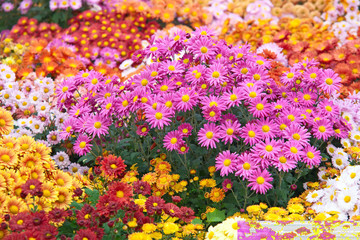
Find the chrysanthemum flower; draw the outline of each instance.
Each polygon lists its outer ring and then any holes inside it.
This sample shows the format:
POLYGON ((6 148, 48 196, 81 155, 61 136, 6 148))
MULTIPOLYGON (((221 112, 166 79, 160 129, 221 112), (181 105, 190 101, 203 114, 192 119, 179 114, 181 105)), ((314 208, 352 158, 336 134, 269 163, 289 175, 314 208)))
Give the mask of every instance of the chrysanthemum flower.
POLYGON ((34 196, 35 194, 36 193, 42 191, 41 185, 43 184, 39 181, 34 179, 28 179, 25 184, 23 184, 21 188, 22 188, 22 193, 27 194, 25 195, 30 194, 34 196))
POLYGON ((216 143, 220 142, 219 141, 220 134, 219 133, 219 127, 214 123, 208 123, 204 125, 204 127, 199 130, 198 135, 198 140, 200 144, 202 147, 211 148, 216 148, 216 143))
POLYGON ((271 109, 270 103, 269 105, 266 100, 266 99, 261 100, 259 97, 258 99, 256 99, 251 102, 251 107, 250 105, 249 112, 255 117, 266 117, 269 113, 271 109))
POLYGON ((150 196, 146 201, 145 206, 147 211, 149 215, 152 215, 156 213, 156 214, 160 214, 165 206, 165 202, 162 198, 155 196, 150 196))
POLYGON ((210 200, 214 202, 219 202, 223 200, 225 196, 225 193, 223 189, 215 187, 216 188, 212 188, 210 194, 210 200))
POLYGON ((328 120, 324 119, 323 119, 315 122, 313 126, 312 131, 315 137, 319 139, 323 139, 325 142, 334 132, 334 131, 328 120))
POLYGON ((320 81, 320 86, 323 90, 325 93, 329 93, 337 91, 340 89, 341 78, 332 70, 330 69, 326 69, 322 72, 324 73, 321 78, 320 81))
POLYGON ((218 87, 222 84, 227 80, 226 71, 226 70, 223 65, 219 62, 214 62, 211 66, 210 64, 210 68, 207 69, 206 74, 206 79, 212 86, 216 86, 218 87))
POLYGON ((220 153, 219 154, 216 158, 216 162, 215 166, 218 171, 220 170, 220 175, 222 176, 226 175, 226 177, 229 173, 233 173, 235 170, 239 160, 239 155, 235 153, 230 153, 230 151, 228 150, 220 153))
POLYGON ((240 124, 237 120, 233 122, 227 121, 225 121, 224 124, 220 125, 220 137, 225 144, 230 143, 231 145, 234 140, 238 141, 239 140, 238 135, 241 128, 241 126, 240 124))
POLYGON ((253 175, 249 177, 249 182, 250 182, 248 186, 251 187, 251 190, 254 190, 256 193, 265 194, 267 190, 271 189, 273 187, 270 182, 274 180, 273 179, 270 174, 266 169, 262 171, 259 168, 253 175))
POLYGON ((18 160, 16 152, 12 149, 0 147, 0 166, 9 167, 13 166, 17 164, 18 160))
POLYGON ((10 133, 10 132, 13 128, 13 119, 11 113, 2 108, 0 108, 0 135, 6 135, 10 133))
POLYGON ((110 156, 105 156, 101 162, 100 163, 100 168, 104 173, 106 175, 110 177, 120 177, 125 170, 126 166, 124 163, 124 161, 121 157, 117 157, 113 155, 108 155, 110 156))
POLYGON ((77 139, 73 148, 74 148, 75 153, 76 153, 81 156, 87 154, 89 152, 90 152, 92 145, 91 143, 92 139, 90 139, 87 135, 81 134, 77 139))
POLYGON ((248 152, 244 152, 239 156, 239 160, 237 166, 236 165, 236 170, 237 170, 235 174, 236 176, 240 176, 243 179, 247 179, 259 168, 251 158, 249 153, 248 152))
POLYGON ((171 131, 167 133, 164 138, 164 146, 168 151, 172 151, 173 150, 178 149, 179 146, 185 142, 182 140, 182 136, 180 132, 178 131, 171 131))
POLYGON ((243 138, 245 143, 252 145, 253 145, 260 141, 261 139, 261 132, 256 124, 251 123, 247 123, 241 130, 240 133, 240 137, 242 137, 243 138))
POLYGON ((192 109, 195 105, 197 102, 198 97, 197 96, 195 91, 194 90, 190 90, 185 88, 181 88, 175 95, 174 100, 176 102, 176 106, 175 106, 177 110, 183 111, 185 112, 192 109))
POLYGON ((292 124, 284 130, 284 136, 290 141, 295 141, 299 143, 303 146, 305 146, 309 144, 310 133, 308 132, 307 131, 304 127, 293 124, 292 124))
POLYGON ((226 192, 232 189, 233 185, 232 181, 229 179, 225 179, 222 184, 223 190, 226 192))
POLYGON ((300 160, 308 165, 313 166, 319 165, 321 161, 321 158, 320 151, 315 148, 315 147, 308 145, 303 150, 301 156, 302 154, 302 158, 300 160))
POLYGON ((172 117, 168 110, 165 106, 161 105, 158 105, 155 110, 152 107, 148 107, 145 109, 145 113, 147 121, 148 121, 151 126, 151 127, 156 128, 162 129, 164 126, 168 126, 170 123, 171 122, 170 117, 172 117))
POLYGON ((212 58, 216 55, 216 52, 213 44, 208 37, 201 37, 197 39, 193 40, 189 46, 189 50, 191 50, 197 59, 198 59, 202 62, 204 62, 212 58))
POLYGON ((191 134, 193 127, 192 128, 191 124, 187 123, 181 123, 183 124, 179 125, 178 130, 182 135, 183 137, 187 137, 191 136, 191 134))
POLYGON ((293 169, 296 168, 297 162, 294 158, 288 158, 283 155, 285 154, 279 154, 274 160, 273 158, 272 164, 280 171, 288 172, 288 171, 293 169))
POLYGON ((101 135, 105 135, 108 133, 108 129, 110 125, 110 123, 107 118, 104 118, 98 115, 94 115, 88 120, 86 122, 84 126, 85 132, 86 132, 90 134, 94 137, 96 136, 100 137, 101 135))
POLYGON ((289 141, 284 143, 283 149, 285 156, 289 158, 293 158, 295 160, 300 160, 303 153, 303 147, 300 143, 293 141, 289 141))
POLYGON ((121 204, 123 204, 126 202, 128 202, 133 194, 131 186, 126 183, 120 182, 113 182, 109 187, 108 193, 112 198, 113 199, 121 204))
POLYGON ((273 140, 266 139, 265 142, 260 142, 255 145, 252 149, 253 153, 257 154, 264 157, 265 158, 270 158, 270 159, 274 158, 280 153, 281 149, 279 142, 276 142, 278 141, 271 139, 273 140))

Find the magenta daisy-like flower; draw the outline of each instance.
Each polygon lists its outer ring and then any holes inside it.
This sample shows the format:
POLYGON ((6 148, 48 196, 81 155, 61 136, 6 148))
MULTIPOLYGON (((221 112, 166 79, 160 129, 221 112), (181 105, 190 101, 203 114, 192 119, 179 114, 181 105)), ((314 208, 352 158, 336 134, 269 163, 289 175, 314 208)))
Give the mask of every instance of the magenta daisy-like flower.
POLYGON ((241 128, 241 126, 239 122, 237 121, 232 122, 228 121, 225 121, 220 127, 220 137, 225 144, 230 143, 231 145, 234 140, 238 141, 239 139, 237 136, 241 128))
POLYGON ((230 122, 232 123, 239 120, 237 118, 234 114, 230 113, 228 113, 223 115, 222 115, 220 123, 223 124, 226 122, 230 122))
POLYGON ((209 96, 200 97, 200 102, 201 102, 203 106, 202 105, 201 109, 204 110, 207 108, 212 107, 214 106, 218 108, 222 111, 226 109, 226 106, 221 98, 217 96, 211 95, 209 96))
POLYGON ((335 133, 334 132, 333 128, 328 120, 324 119, 320 119, 322 120, 315 121, 313 125, 312 131, 315 137, 319 139, 321 139, 325 141, 331 136, 335 133))
POLYGON ((235 175, 237 176, 240 176, 244 180, 249 178, 258 167, 254 161, 253 161, 248 152, 244 152, 239 156, 239 160, 237 165, 236 167, 236 171, 235 175))
POLYGON ((290 170, 295 168, 297 163, 297 161, 296 160, 292 158, 288 158, 283 155, 285 154, 280 154, 275 158, 273 159, 272 163, 274 167, 276 167, 279 171, 283 171, 287 172, 290 170))
POLYGON ((191 109, 195 106, 197 102, 197 98, 198 98, 194 90, 190 90, 186 88, 181 88, 176 94, 174 100, 176 103, 176 109, 180 110, 181 111, 187 111, 191 109))
POLYGON ((291 158, 292 158, 297 161, 301 159, 301 158, 303 147, 299 142, 293 141, 289 141, 285 143, 284 142, 283 150, 286 157, 291 158))
POLYGON ((265 142, 260 142, 256 144, 252 150, 252 151, 260 156, 264 156, 262 157, 267 158, 271 159, 274 158, 280 153, 281 149, 278 142, 277 141, 272 139, 273 140, 266 139, 265 142))
POLYGON ((198 140, 200 144, 202 147, 211 148, 216 148, 216 143, 220 142, 219 141, 220 136, 219 131, 219 127, 214 123, 208 123, 204 125, 204 127, 199 130, 198 135, 198 140))
POLYGON ((295 68, 291 68, 289 72, 285 72, 280 78, 280 81, 285 85, 291 84, 295 82, 300 76, 301 75, 299 71, 298 72, 295 68))
POLYGON ((264 194, 270 189, 274 187, 273 186, 270 182, 274 181, 273 180, 273 177, 272 179, 271 175, 266 169, 262 171, 259 169, 257 169, 253 174, 253 175, 249 177, 249 182, 250 182, 248 186, 254 191, 257 193, 264 194))
POLYGON ((166 107, 162 105, 158 104, 156 109, 152 108, 153 107, 148 107, 145 109, 145 113, 146 119, 149 123, 152 128, 157 128, 161 129, 165 126, 171 125, 170 124, 172 115, 166 107))
POLYGON ((266 117, 269 113, 271 110, 271 105, 268 103, 267 103, 266 99, 262 99, 262 101, 260 98, 253 100, 250 107, 249 108, 250 113, 252 113, 254 117, 266 117))
POLYGON ((189 69, 189 71, 187 71, 186 76, 185 76, 187 80, 188 81, 193 84, 197 84, 204 80, 205 78, 206 68, 207 70, 206 66, 202 65, 198 65, 189 69))
POLYGON ((172 76, 172 75, 177 74, 181 74, 185 70, 185 66, 179 61, 168 61, 162 64, 160 69, 162 73, 168 74, 172 76))
POLYGON ((214 86, 219 87, 227 80, 227 75, 226 77, 227 71, 227 70, 224 66, 224 64, 223 64, 218 61, 217 61, 210 65, 210 68, 207 69, 206 75, 206 79, 210 84, 214 86))
POLYGON ((253 145, 260 141, 262 136, 261 132, 259 129, 258 125, 249 122, 241 129, 240 133, 240 137, 244 139, 244 142, 248 144, 253 145))
POLYGON ((191 124, 187 123, 181 123, 183 124, 179 125, 178 130, 182 135, 182 137, 187 137, 191 136, 191 134, 193 127, 192 128, 191 124))
POLYGON ((101 135, 105 135, 108 133, 108 129, 111 123, 110 122, 107 118, 102 117, 98 115, 94 115, 88 120, 87 120, 84 126, 86 132, 90 134, 94 137, 96 136, 100 137, 101 135))
POLYGON ((77 139, 74 145, 74 152, 80 156, 87 154, 89 152, 90 152, 92 145, 91 143, 92 139, 90 139, 87 135, 81 134, 77 139))
POLYGON ((192 42, 192 43, 188 48, 195 56, 195 58, 200 60, 200 62, 206 62, 206 60, 212 59, 216 54, 214 45, 210 40, 210 38, 205 37, 201 37, 192 42))
POLYGON ((202 111, 204 112, 202 112, 205 119, 209 121, 215 122, 221 119, 221 111, 216 107, 214 106, 206 108, 206 109, 202 111))
POLYGON ((271 118, 265 118, 267 119, 262 119, 257 121, 257 123, 260 129, 261 129, 262 137, 263 139, 267 139, 274 138, 276 135, 276 125, 269 119, 271 118))
POLYGON ((233 173, 236 169, 239 159, 239 155, 235 153, 232 153, 228 150, 227 150, 220 153, 219 154, 216 158, 215 160, 216 160, 215 166, 218 171, 220 170, 220 175, 223 176, 227 175, 226 176, 230 173, 233 173))
POLYGON ((149 128, 148 124, 146 122, 145 124, 137 126, 137 130, 136 133, 140 136, 146 136, 148 133, 150 129, 149 128))
POLYGON ((73 118, 71 117, 67 119, 63 122, 62 129, 63 129, 62 133, 61 131, 59 137, 63 140, 65 140, 69 138, 74 132, 76 130, 77 122, 76 118, 73 118))
POLYGON ((303 127, 296 124, 292 124, 284 130, 284 136, 290 141, 295 141, 299 143, 303 146, 304 146, 308 145, 310 137, 310 133, 303 127))
POLYGON ((164 146, 168 151, 177 150, 180 145, 184 144, 184 142, 181 137, 182 137, 180 132, 178 131, 169 131, 164 138, 164 146))
POLYGON ((180 145, 179 143, 179 147, 177 149, 178 153, 181 154, 186 154, 188 152, 189 148, 187 144, 183 141, 180 145))
POLYGON ((327 93, 331 94, 331 93, 339 90, 340 88, 341 83, 341 79, 338 75, 337 73, 330 69, 327 69, 322 72, 324 73, 322 76, 320 80, 320 88, 322 88, 325 93, 327 93))
POLYGON ((241 103, 241 97, 243 89, 242 88, 238 88, 234 87, 231 92, 226 92, 222 97, 224 104, 226 104, 229 108, 235 106, 239 106, 241 103))
POLYGON ((315 67, 312 67, 308 69, 303 73, 303 78, 306 83, 314 84, 318 84, 320 80, 321 79, 323 74, 321 70, 319 68, 315 67))
POLYGON ((321 161, 321 158, 320 151, 318 150, 314 147, 310 145, 307 145, 303 150, 301 156, 302 156, 301 161, 307 164, 307 165, 314 166, 319 165, 321 161))
POLYGON ((232 181, 229 179, 225 179, 222 184, 223 190, 226 192, 232 189, 233 185, 232 181))

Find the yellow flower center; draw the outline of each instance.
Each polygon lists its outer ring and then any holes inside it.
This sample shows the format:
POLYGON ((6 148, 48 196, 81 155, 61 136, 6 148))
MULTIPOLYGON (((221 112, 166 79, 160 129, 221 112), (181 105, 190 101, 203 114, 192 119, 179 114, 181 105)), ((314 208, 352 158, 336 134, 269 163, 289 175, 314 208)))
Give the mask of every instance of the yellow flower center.
POLYGON ((19 208, 17 206, 13 205, 9 207, 9 211, 13 214, 17 214, 19 212, 19 208))
POLYGON ((228 136, 229 135, 233 135, 234 130, 230 128, 228 128, 226 132, 228 136))
POLYGON ((249 97, 254 98, 257 96, 256 92, 253 91, 249 93, 249 97))
POLYGON ((287 159, 283 156, 282 155, 279 159, 280 163, 284 163, 283 164, 287 162, 287 159))
POLYGON ((298 140, 302 139, 301 138, 299 134, 298 133, 294 133, 296 134, 293 134, 292 138, 293 136, 293 139, 298 140))
POLYGON ((243 169, 248 170, 251 168, 251 165, 247 162, 243 164, 243 169))
POLYGON ((256 134, 255 133, 255 132, 251 130, 248 132, 248 135, 250 138, 254 138, 256 134))
POLYGON ((185 94, 187 95, 183 95, 182 98, 183 103, 184 102, 188 102, 190 99, 189 95, 185 94))
POLYGON ((259 78, 261 78, 259 74, 254 74, 253 77, 253 79, 257 81, 261 79, 259 78))
POLYGON ((310 76, 310 78, 315 79, 317 76, 317 74, 315 73, 311 73, 310 76))
POLYGON ((233 93, 230 97, 230 100, 233 101, 237 100, 237 96, 234 94, 233 93))
POLYGON ((144 78, 141 82, 142 87, 143 86, 146 86, 148 83, 149 82, 145 79, 144 78))
POLYGON ((333 80, 331 78, 327 78, 325 81, 327 85, 332 85, 333 84, 333 80))
POLYGON ((155 118, 158 120, 162 119, 163 115, 162 113, 158 112, 155 114, 155 118))
POLYGON ((270 131, 270 127, 268 125, 264 125, 263 127, 262 125, 262 131, 265 132, 269 132, 270 131))
POLYGON ((213 79, 214 78, 218 78, 220 75, 221 74, 217 71, 214 71, 212 74, 213 79))
POLYGON ((291 147, 290 150, 292 153, 296 154, 298 151, 299 150, 295 147, 291 147))
POLYGON ((287 78, 293 78, 294 77, 294 73, 291 73, 291 72, 287 74, 287 78))
POLYGON ((273 149, 274 148, 270 145, 267 145, 265 148, 265 149, 267 152, 271 152, 273 149))
POLYGON ((116 164, 112 164, 109 166, 113 169, 116 169, 117 167, 117 165, 116 164))
POLYGON ((124 192, 122 191, 118 191, 117 190, 116 195, 118 198, 123 198, 124 196, 124 192))
POLYGON ((95 128, 97 129, 101 128, 102 124, 99 122, 95 122, 94 125, 95 128))
POLYGON ((172 143, 170 144, 176 144, 178 140, 176 139, 178 138, 172 138, 170 142, 172 143))
POLYGON ((5 154, 1 156, 1 160, 6 163, 10 161, 10 156, 6 154, 5 154))
POLYGON ((21 147, 22 150, 27 150, 29 147, 29 145, 25 143, 26 144, 22 144, 21 147))
POLYGON ((94 79, 92 79, 91 83, 94 85, 98 83, 98 81, 95 77, 94 79))
POLYGON ((213 117, 217 114, 213 111, 211 111, 209 114, 210 117, 213 117))
POLYGON ((127 100, 124 100, 122 103, 123 108, 124 107, 127 107, 129 103, 127 100))
POLYGON ((69 88, 66 86, 62 88, 62 92, 65 93, 67 91, 68 91, 69 88))
POLYGON ((213 137, 213 132, 210 132, 210 131, 206 133, 206 137, 209 139, 212 139, 213 137))
POLYGON ((349 196, 345 196, 344 199, 345 202, 347 203, 351 201, 351 197, 349 196))
POLYGON ((223 165, 227 167, 230 166, 231 162, 231 160, 229 159, 225 159, 223 163, 223 165))
POLYGON ((86 147, 86 142, 82 141, 81 143, 80 141, 79 147, 83 149, 84 148, 86 147))
POLYGON ((258 103, 256 106, 256 109, 260 111, 264 109, 264 105, 262 103, 258 103))
POLYGON ((266 181, 265 180, 264 178, 260 176, 261 177, 257 177, 256 182, 261 185, 262 184, 266 181))
POLYGON ((168 70, 173 71, 175 70, 175 67, 172 65, 171 64, 168 68, 168 70))
POLYGON ((321 133, 322 131, 322 133, 326 131, 326 128, 323 126, 321 126, 318 128, 321 133))
POLYGON ((208 49, 204 46, 202 47, 201 47, 200 51, 204 54, 208 52, 208 49))
POLYGON ((163 91, 167 91, 168 90, 168 86, 166 85, 164 85, 160 87, 160 90, 163 91))
POLYGON ((49 190, 45 189, 43 192, 43 196, 48 197, 52 196, 51 195, 51 192, 49 190))

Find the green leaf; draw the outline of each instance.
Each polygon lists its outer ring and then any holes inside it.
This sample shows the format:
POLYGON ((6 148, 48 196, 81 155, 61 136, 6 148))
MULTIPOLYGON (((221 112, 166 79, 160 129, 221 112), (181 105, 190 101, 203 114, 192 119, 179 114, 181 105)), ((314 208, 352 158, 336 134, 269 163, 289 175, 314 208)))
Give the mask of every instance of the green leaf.
POLYGON ((220 222, 224 221, 226 217, 225 216, 225 211, 223 210, 221 211, 217 209, 213 212, 211 212, 207 213, 207 222, 211 223, 216 222, 220 222))
POLYGON ((84 205, 76 202, 77 201, 72 201, 71 205, 69 206, 76 208, 74 209, 80 210, 83 206, 84 205))
POLYGON ((88 198, 89 202, 95 205, 97 202, 99 198, 100 193, 99 193, 98 189, 97 191, 96 189, 92 190, 86 188, 85 191, 85 192, 88 196, 88 198))
POLYGON ((193 219, 191 223, 195 225, 196 224, 203 224, 202 220, 198 218, 194 218, 196 219, 193 219))

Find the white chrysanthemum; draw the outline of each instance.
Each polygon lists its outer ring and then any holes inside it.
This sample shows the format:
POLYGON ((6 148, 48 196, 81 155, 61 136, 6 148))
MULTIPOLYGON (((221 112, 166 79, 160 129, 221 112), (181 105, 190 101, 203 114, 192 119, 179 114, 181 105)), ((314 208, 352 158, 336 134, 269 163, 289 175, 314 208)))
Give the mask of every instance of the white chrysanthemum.
POLYGON ((17 103, 19 108, 23 110, 28 109, 30 107, 31 103, 29 99, 25 97, 26 98, 24 98, 17 103))
POLYGON ((120 70, 124 70, 130 68, 133 63, 133 60, 131 59, 127 59, 125 60, 120 64, 119 68, 120 70))
POLYGON ((41 102, 43 97, 42 93, 37 91, 33 91, 29 96, 29 98, 32 104, 36 105, 41 102))
POLYGON ((30 128, 34 134, 42 133, 44 131, 44 127, 45 127, 43 123, 39 120, 38 119, 34 119, 31 125, 30 124, 30 128))
POLYGON ((312 202, 317 202, 324 194, 325 193, 324 190, 315 190, 313 191, 308 193, 308 195, 306 197, 306 201, 310 202, 314 203, 312 202))
POLYGON ((341 155, 339 154, 335 154, 332 158, 332 163, 335 168, 340 169, 340 170, 345 168, 345 167, 349 165, 348 157, 346 156, 341 155))
POLYGON ((208 230, 205 237, 205 240, 220 240, 227 239, 224 232, 220 230, 220 224, 219 224, 214 227, 210 226, 208 230))
POLYGON ((12 92, 12 94, 13 98, 12 98, 15 103, 19 105, 22 100, 25 99, 25 94, 22 92, 18 90, 16 90, 12 92))
POLYGON ((341 143, 344 148, 346 148, 351 147, 351 143, 349 139, 345 138, 347 139, 341 139, 341 143))
POLYGON ((29 119, 27 118, 21 118, 17 120, 13 123, 15 124, 13 125, 18 126, 21 128, 25 127, 29 127, 30 126, 29 119))
POLYGON ((332 202, 336 202, 336 196, 337 190, 334 185, 328 188, 324 189, 324 195, 321 199, 324 204, 328 204, 332 202))
POLYGON ((59 152, 53 156, 52 157, 54 160, 57 166, 61 169, 67 168, 71 163, 69 160, 69 156, 63 151, 61 151, 59 152))
POLYGON ((337 198, 337 203, 340 209, 346 212, 353 210, 359 198, 358 194, 359 194, 358 190, 354 188, 349 188, 339 192, 337 198))
POLYGON ((19 90, 19 86, 18 82, 5 82, 4 89, 7 90, 19 90))
POLYGON ((38 112, 38 113, 42 113, 47 114, 50 110, 51 107, 49 103, 44 101, 42 101, 38 103, 35 107, 38 112))
POLYGON ((318 202, 314 203, 311 207, 316 213, 322 213, 326 211, 324 207, 324 203, 322 202, 318 202))
POLYGON ((23 136, 27 136, 32 137, 33 135, 31 131, 31 130, 23 128, 22 127, 18 133, 20 137, 23 136))
POLYGON ((329 154, 329 155, 333 156, 335 153, 336 148, 333 144, 329 144, 327 147, 327 151, 329 154))
POLYGON ((11 104, 12 102, 12 97, 13 97, 12 93, 13 91, 9 89, 5 89, 1 91, 0 94, 3 101, 7 104, 11 104))
POLYGON ((342 117, 349 122, 353 121, 353 114, 350 112, 342 112, 342 117))
POLYGON ((228 238, 229 239, 236 239, 237 235, 237 232, 239 228, 238 223, 238 221, 242 221, 246 220, 240 217, 236 217, 234 218, 229 218, 222 222, 219 227, 225 234, 228 238))
POLYGON ((16 77, 14 72, 11 69, 9 70, 0 71, 0 78, 6 82, 14 82, 16 77))
POLYGON ((351 136, 350 139, 351 139, 357 142, 360 142, 360 131, 356 130, 358 129, 354 129, 350 132, 351 136))
POLYGON ((335 155, 341 155, 347 158, 348 160, 348 154, 344 152, 344 149, 342 148, 336 148, 335 153, 335 155))
POLYGON ((358 165, 354 166, 347 166, 342 172, 340 178, 339 176, 339 181, 344 182, 347 184, 345 185, 352 186, 357 185, 360 179, 360 166, 358 165))
POLYGON ((84 170, 80 164, 76 163, 71 163, 68 167, 68 172, 69 172, 73 174, 83 174, 84 170))

